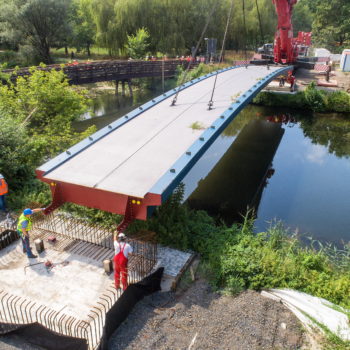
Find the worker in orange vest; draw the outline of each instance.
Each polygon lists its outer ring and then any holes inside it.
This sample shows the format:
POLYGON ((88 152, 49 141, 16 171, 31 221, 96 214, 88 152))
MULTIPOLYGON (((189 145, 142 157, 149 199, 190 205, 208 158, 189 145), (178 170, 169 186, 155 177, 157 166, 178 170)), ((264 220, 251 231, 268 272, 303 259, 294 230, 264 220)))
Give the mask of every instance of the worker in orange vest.
POLYGON ((7 195, 8 191, 8 187, 7 183, 2 174, 0 174, 0 210, 7 212, 6 206, 5 197, 7 195))
POLYGON ((115 276, 114 274, 115 280, 115 285, 116 289, 120 289, 120 278, 123 286, 123 290, 127 289, 128 284, 127 280, 128 276, 128 262, 129 256, 133 254, 133 249, 130 244, 126 242, 126 237, 124 233, 120 233, 114 236, 114 242, 115 254, 114 258, 115 276))

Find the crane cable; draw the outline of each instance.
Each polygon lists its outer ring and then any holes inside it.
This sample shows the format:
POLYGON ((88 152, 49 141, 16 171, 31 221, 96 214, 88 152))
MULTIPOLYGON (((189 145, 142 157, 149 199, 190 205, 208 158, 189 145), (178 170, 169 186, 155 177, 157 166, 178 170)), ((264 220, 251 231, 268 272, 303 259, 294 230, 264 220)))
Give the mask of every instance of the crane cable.
MULTIPOLYGON (((222 44, 221 50, 219 58, 219 63, 220 65, 223 55, 223 53, 225 45, 228 28, 232 12, 233 8, 234 0, 232 0, 231 5, 228 16, 226 26, 222 44)), ((211 110, 214 102, 213 103, 213 98, 217 80, 218 75, 218 71, 217 70, 215 77, 214 83, 210 100, 208 104, 208 110, 211 110)))
POLYGON ((176 104, 180 89, 186 78, 192 63, 192 62, 196 56, 199 47, 202 41, 210 21, 212 18, 215 10, 219 1, 215 1, 210 13, 207 18, 206 22, 200 37, 195 48, 194 52, 192 52, 192 56, 191 59, 188 64, 187 68, 183 77, 180 84, 179 85, 178 90, 172 101, 171 106, 173 106, 176 104))
MULTIPOLYGON (((246 25, 245 8, 245 0, 242 0, 242 9, 243 15, 244 31, 244 38, 245 54, 245 60, 247 63, 247 30, 246 25)), ((246 63, 246 67, 247 69, 247 65, 246 63)))
POLYGON ((259 23, 260 31, 261 36, 262 44, 264 44, 264 36, 263 31, 261 18, 258 4, 258 0, 255 0, 257 11, 259 23))

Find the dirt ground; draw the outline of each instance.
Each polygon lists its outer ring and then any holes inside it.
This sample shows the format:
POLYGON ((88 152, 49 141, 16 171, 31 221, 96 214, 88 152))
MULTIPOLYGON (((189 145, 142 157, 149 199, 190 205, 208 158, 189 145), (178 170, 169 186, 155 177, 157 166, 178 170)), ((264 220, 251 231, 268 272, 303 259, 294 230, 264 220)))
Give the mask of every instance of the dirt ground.
MULTIPOLYGON (((302 90, 306 88, 306 86, 312 82, 312 81, 316 82, 319 80, 325 80, 325 74, 323 74, 314 70, 311 70, 300 68, 296 72, 295 76, 296 78, 296 83, 298 87, 298 90, 302 90)), ((323 88, 329 90, 342 90, 350 92, 350 73, 346 72, 343 72, 339 70, 333 70, 330 74, 330 81, 336 81, 338 86, 336 87, 323 88)))
POLYGON ((294 315, 280 303, 266 298, 253 291, 247 291, 235 297, 225 296, 213 292, 207 282, 201 279, 191 284, 187 290, 174 293, 156 293, 139 302, 127 319, 116 331, 110 341, 109 350, 132 350, 136 349, 151 350, 225 350, 261 350, 265 349, 274 350, 302 349, 304 338, 301 325, 294 315))

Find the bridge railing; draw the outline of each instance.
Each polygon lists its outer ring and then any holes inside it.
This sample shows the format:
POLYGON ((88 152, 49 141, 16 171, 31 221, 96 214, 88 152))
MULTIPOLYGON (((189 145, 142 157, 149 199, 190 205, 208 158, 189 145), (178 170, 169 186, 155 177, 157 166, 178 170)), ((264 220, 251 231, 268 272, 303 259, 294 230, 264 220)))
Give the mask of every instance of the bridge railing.
MULTIPOLYGON (((55 70, 59 70, 63 69, 71 83, 76 84, 81 84, 100 81, 118 80, 147 77, 155 77, 164 75, 164 77, 170 77, 175 75, 178 66, 186 66, 189 62, 180 60, 143 61, 137 60, 126 61, 118 60, 111 61, 101 61, 81 63, 71 63, 64 65, 49 65, 45 67, 38 66, 37 69, 45 71, 55 70)), ((17 69, 5 69, 3 72, 11 75, 11 79, 14 80, 19 76, 26 76, 30 75, 30 71, 29 67, 17 69)), ((194 67, 198 65, 198 63, 193 61, 192 66, 194 67)))

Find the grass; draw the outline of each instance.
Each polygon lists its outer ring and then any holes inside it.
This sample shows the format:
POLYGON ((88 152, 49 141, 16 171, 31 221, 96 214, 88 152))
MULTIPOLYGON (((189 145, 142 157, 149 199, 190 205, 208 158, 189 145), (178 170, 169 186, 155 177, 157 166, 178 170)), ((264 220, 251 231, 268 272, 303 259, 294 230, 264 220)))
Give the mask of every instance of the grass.
POLYGON ((337 305, 332 304, 330 305, 326 304, 324 305, 332 309, 341 313, 342 313, 348 317, 349 322, 350 324, 350 310, 345 309, 337 305))
POLYGON ((205 129, 205 127, 201 122, 195 121, 197 122, 193 122, 190 126, 191 129, 194 130, 201 130, 205 129))
POLYGON ((321 342, 322 348, 324 350, 350 350, 350 341, 345 341, 331 331, 330 332, 329 328, 324 325, 305 312, 301 310, 300 311, 307 317, 316 325, 323 331, 325 337, 323 341, 321 342))
POLYGON ((68 48, 68 55, 65 54, 65 48, 55 49, 51 49, 51 53, 55 63, 66 63, 75 60, 79 62, 83 61, 84 62, 88 60, 103 60, 107 59, 116 58, 116 56, 114 57, 110 56, 108 50, 104 48, 97 47, 91 46, 90 51, 91 55, 89 57, 84 50, 77 52, 75 48, 68 48), (74 53, 74 57, 72 59, 71 55, 72 51, 74 53))

